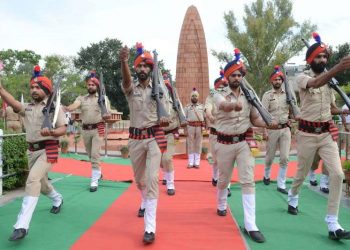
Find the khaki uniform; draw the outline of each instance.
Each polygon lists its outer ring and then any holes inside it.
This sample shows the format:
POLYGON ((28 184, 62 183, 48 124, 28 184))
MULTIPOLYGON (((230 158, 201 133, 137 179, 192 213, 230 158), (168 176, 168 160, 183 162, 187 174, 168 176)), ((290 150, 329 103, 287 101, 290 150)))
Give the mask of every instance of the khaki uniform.
MULTIPOLYGON (((244 214, 245 227, 247 231, 259 231, 255 223, 255 193, 254 170, 255 163, 248 142, 245 140, 240 141, 232 140, 236 143, 229 144, 225 144, 218 141, 215 146, 215 151, 219 173, 217 200, 217 210, 226 210, 227 206, 227 188, 232 174, 234 163, 237 162, 239 181, 241 185, 244 214)), ((242 104, 242 110, 237 112, 238 111, 225 112, 219 109, 216 118, 216 126, 219 140, 220 134, 230 137, 237 138, 239 134, 244 134, 252 125, 250 119, 251 112, 258 112, 248 102, 241 89, 239 96, 235 96, 229 87, 225 87, 222 94, 215 94, 214 99, 216 106, 219 107, 222 102, 227 101, 235 103, 239 100, 242 104)))
MULTIPOLYGON (((265 165, 265 173, 264 177, 268 179, 270 178, 271 166, 273 162, 276 153, 277 145, 279 145, 280 157, 280 165, 279 174, 277 180, 277 184, 278 188, 285 189, 286 187, 285 183, 286 181, 286 173, 288 165, 290 148, 291 140, 291 131, 289 126, 283 128, 275 130, 267 129, 268 137, 266 150, 265 165)), ((266 109, 277 121, 281 125, 285 127, 288 121, 289 111, 289 105, 286 101, 286 94, 284 89, 279 93, 272 89, 264 93, 262 100, 262 104, 266 109)))
MULTIPOLYGON (((219 173, 217 165, 217 161, 215 151, 215 146, 217 142, 216 127, 215 120, 213 124, 207 116, 206 123, 207 121, 207 126, 210 130, 209 137, 210 153, 211 151, 212 159, 213 163, 212 164, 213 171, 212 178, 215 181, 219 180, 218 179, 218 175, 219 173), (215 131, 214 133, 212 132, 215 131)), ((212 91, 210 93, 206 99, 205 104, 205 111, 208 111, 215 119, 217 112, 218 112, 217 107, 214 102, 214 98, 213 97, 216 92, 219 93, 221 92, 219 88, 218 90, 212 91)))
POLYGON ((202 134, 202 127, 204 123, 204 116, 205 118, 204 110, 204 106, 198 103, 196 104, 190 104, 185 107, 185 113, 186 119, 189 124, 187 126, 187 132, 188 134, 187 143, 189 159, 189 166, 199 166, 203 135, 202 134), (194 127, 191 123, 198 123, 194 127))
MULTIPOLYGON (((142 139, 129 139, 128 145, 130 153, 130 157, 134 173, 135 180, 138 188, 141 192, 142 200, 141 205, 141 209, 146 209, 144 217, 145 225, 145 232, 151 232, 155 233, 156 229, 156 212, 159 193, 158 180, 158 173, 161 161, 162 153, 154 136, 150 138, 142 139)), ((143 132, 147 132, 148 129, 158 125, 157 107, 155 100, 151 97, 152 91, 152 81, 150 80, 149 84, 144 88, 140 82, 132 83, 129 89, 123 89, 127 99, 130 111, 130 129, 137 129, 143 132)), ((163 104, 165 98, 161 98, 163 104)), ((141 134, 147 137, 147 133, 141 134)))
MULTIPOLYGON (((130 156, 134 172, 136 183, 139 189, 146 191, 146 197, 152 199, 157 199, 159 194, 158 187, 158 173, 161 160, 161 152, 155 138, 151 138, 138 140, 136 139, 129 139, 129 144, 130 156)), ((157 109, 155 100, 151 97, 152 89, 152 82, 150 81, 148 86, 145 88, 138 82, 131 84, 130 89, 123 89, 129 105, 130 113, 130 127, 141 129, 149 128, 158 125, 157 109)))
MULTIPOLYGON (((41 193, 48 196, 53 202, 53 206, 58 207, 62 201, 62 195, 56 192, 51 184, 48 180, 48 173, 53 163, 48 162, 45 148, 34 151, 28 151, 28 162, 30 171, 26 182, 25 191, 26 195, 23 200, 21 213, 18 216, 16 224, 14 226, 15 229, 21 228, 28 229, 31 218, 41 193)), ((26 131, 26 141, 29 143, 37 143, 49 140, 58 140, 58 137, 46 136, 42 136, 40 133, 42 124, 44 120, 44 116, 42 111, 46 104, 47 100, 46 99, 40 103, 31 103, 23 105, 19 113, 20 115, 24 117, 24 124, 26 131)), ((60 109, 56 125, 56 127, 67 125, 65 119, 63 110, 60 109)), ((51 113, 52 117, 53 113, 51 113)))
MULTIPOLYGON (((92 167, 92 171, 91 186, 94 187, 98 186, 98 181, 102 175, 100 165, 100 150, 103 143, 103 136, 105 135, 100 135, 96 124, 102 124, 99 126, 104 126, 104 122, 102 118, 101 111, 98 102, 98 92, 92 97, 88 94, 84 96, 80 96, 76 99, 74 103, 78 103, 81 110, 82 130, 82 135, 86 151, 90 159, 92 167), (90 128, 87 126, 91 126, 90 128)), ((107 110, 110 110, 109 106, 107 101, 107 110)))
POLYGON ((5 111, 6 127, 9 132, 20 133, 22 132, 22 123, 19 114, 18 114, 14 112, 12 107, 10 106, 8 106, 5 111))
POLYGON ((175 138, 174 133, 178 133, 178 129, 180 125, 180 124, 177 112, 173 109, 172 102, 172 100, 168 100, 167 105, 168 109, 167 110, 169 115, 169 124, 167 127, 163 127, 166 135, 167 141, 167 151, 162 154, 161 163, 162 168, 163 166, 164 178, 167 182, 167 189, 175 189, 174 180, 174 171, 173 156, 175 152, 175 138))
MULTIPOLYGON (((329 184, 328 215, 337 217, 341 197, 342 185, 342 181, 344 176, 338 152, 338 145, 332 138, 331 134, 327 132, 319 134, 309 133, 298 130, 297 132, 298 170, 295 177, 288 197, 289 205, 296 207, 298 206, 298 195, 300 188, 303 183, 305 178, 309 171, 317 153, 323 161, 329 173, 329 184)), ((301 119, 313 122, 324 122, 331 121, 332 119, 330 108, 331 103, 335 101, 335 98, 333 92, 327 84, 319 88, 306 88, 308 81, 315 76, 314 72, 310 70, 299 76, 297 80, 300 92, 301 110, 301 119)))

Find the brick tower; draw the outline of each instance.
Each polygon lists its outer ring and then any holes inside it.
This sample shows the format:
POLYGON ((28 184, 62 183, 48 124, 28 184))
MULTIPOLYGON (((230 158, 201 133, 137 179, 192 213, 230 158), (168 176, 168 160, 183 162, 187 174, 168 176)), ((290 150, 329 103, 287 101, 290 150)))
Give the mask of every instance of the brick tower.
POLYGON ((176 72, 176 87, 181 101, 184 106, 190 102, 190 94, 193 87, 196 87, 200 95, 199 102, 204 104, 206 98, 209 93, 209 79, 208 60, 207 49, 204 31, 200 17, 197 8, 192 5, 187 9, 182 26, 180 34, 178 49, 176 72))

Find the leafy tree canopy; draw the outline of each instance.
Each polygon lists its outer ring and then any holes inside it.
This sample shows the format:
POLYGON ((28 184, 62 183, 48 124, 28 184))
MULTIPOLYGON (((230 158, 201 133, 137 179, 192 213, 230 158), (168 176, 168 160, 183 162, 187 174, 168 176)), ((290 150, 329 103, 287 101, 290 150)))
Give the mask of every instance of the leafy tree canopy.
MULTIPOLYGON (((239 26, 233 11, 223 14, 227 29, 227 37, 234 47, 241 49, 248 71, 247 78, 260 96, 270 86, 266 84, 274 66, 284 64, 287 60, 296 55, 303 49, 304 45, 300 39, 304 37, 310 37, 311 32, 316 30, 316 26, 307 21, 300 24, 293 19, 292 12, 292 1, 288 0, 256 0, 255 2, 245 5, 243 21, 244 29, 239 26)), ((232 59, 233 52, 228 53, 213 51, 213 55, 218 57, 219 61, 226 61, 225 58, 232 59)))

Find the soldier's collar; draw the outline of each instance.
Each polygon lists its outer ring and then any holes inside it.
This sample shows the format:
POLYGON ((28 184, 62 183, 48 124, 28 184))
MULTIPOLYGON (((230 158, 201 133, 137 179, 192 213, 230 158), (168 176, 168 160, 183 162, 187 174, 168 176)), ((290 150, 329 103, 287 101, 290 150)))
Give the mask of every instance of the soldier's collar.
MULTIPOLYGON (((282 85, 281 92, 280 93, 284 93, 285 91, 285 89, 282 85)), ((275 92, 277 91, 273 88, 272 89, 273 94, 274 93, 278 93, 279 92, 275 92)))
MULTIPOLYGON (((39 103, 45 106, 47 104, 48 98, 48 97, 45 98, 39 103)), ((30 100, 32 101, 28 104, 31 105, 35 105, 37 104, 33 101, 35 100, 30 100)))
MULTIPOLYGON (((150 78, 150 79, 147 86, 148 87, 152 88, 152 78, 150 78)), ((139 80, 137 80, 135 84, 136 87, 140 85, 141 84, 139 80)))

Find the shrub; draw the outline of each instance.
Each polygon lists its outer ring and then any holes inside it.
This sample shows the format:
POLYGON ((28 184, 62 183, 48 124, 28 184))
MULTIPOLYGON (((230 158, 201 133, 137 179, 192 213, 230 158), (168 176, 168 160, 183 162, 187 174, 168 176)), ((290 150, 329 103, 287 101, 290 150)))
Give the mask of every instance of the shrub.
POLYGON ((27 143, 25 139, 25 135, 21 135, 23 136, 5 137, 3 143, 3 175, 14 173, 19 173, 17 174, 3 179, 3 186, 4 190, 9 190, 24 186, 27 177, 28 169, 27 147, 27 143))
POLYGON ((208 154, 208 148, 206 147, 202 147, 201 153, 204 154, 208 154))
POLYGON ((126 154, 129 153, 129 150, 127 146, 122 146, 120 149, 120 150, 122 154, 126 154))
POLYGON ((342 162, 343 169, 347 171, 350 171, 350 160, 346 160, 342 162))

